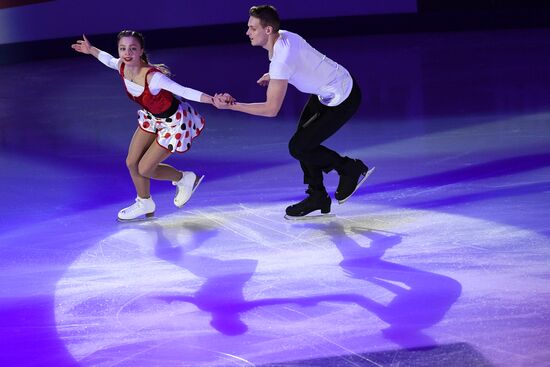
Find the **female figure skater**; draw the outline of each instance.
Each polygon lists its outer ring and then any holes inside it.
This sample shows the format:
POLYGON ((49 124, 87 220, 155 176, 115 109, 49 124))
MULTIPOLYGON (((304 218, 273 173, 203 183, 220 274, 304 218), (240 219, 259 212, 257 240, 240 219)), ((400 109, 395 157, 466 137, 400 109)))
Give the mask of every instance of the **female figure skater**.
POLYGON ((150 194, 150 178, 172 181, 176 188, 174 203, 177 207, 183 206, 190 198, 204 176, 198 177, 195 173, 180 171, 169 165, 161 163, 174 152, 183 153, 190 148, 192 140, 201 133, 205 123, 204 118, 189 104, 176 98, 175 95, 194 101, 213 104, 212 97, 199 91, 181 86, 169 78, 169 71, 165 65, 153 65, 149 63, 144 47, 144 38, 138 31, 123 30, 118 35, 118 59, 94 47, 85 36, 72 45, 73 50, 85 54, 91 54, 107 66, 118 71, 125 87, 128 96, 142 107, 138 112, 138 125, 130 143, 126 163, 137 193, 134 204, 121 210, 118 214, 119 221, 126 221, 153 216, 156 206, 150 194))

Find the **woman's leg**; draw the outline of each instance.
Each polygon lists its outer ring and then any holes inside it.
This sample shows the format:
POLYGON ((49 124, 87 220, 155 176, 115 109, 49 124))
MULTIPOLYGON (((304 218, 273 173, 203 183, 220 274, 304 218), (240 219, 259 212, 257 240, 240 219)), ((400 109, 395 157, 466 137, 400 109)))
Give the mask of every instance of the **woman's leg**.
POLYGON ((142 130, 138 127, 135 132, 130 143, 126 160, 126 164, 135 187, 136 188, 137 196, 141 198, 150 198, 150 179, 140 174, 138 166, 142 158, 156 138, 155 134, 148 133, 142 130))
POLYGON ((167 164, 163 164, 161 163, 173 153, 165 149, 155 142, 152 142, 145 153, 142 156, 138 164, 138 172, 141 177, 152 178, 159 180, 166 180, 176 182, 182 178, 182 172, 167 164))
POLYGON ((188 201, 195 190, 202 180, 203 177, 198 177, 194 172, 186 172, 185 174, 169 165, 160 163, 170 156, 170 152, 154 142, 151 145, 140 161, 138 167, 139 174, 145 177, 149 177, 160 180, 168 180, 174 182, 176 186, 176 195, 174 199, 174 203, 177 207, 181 207, 188 201))

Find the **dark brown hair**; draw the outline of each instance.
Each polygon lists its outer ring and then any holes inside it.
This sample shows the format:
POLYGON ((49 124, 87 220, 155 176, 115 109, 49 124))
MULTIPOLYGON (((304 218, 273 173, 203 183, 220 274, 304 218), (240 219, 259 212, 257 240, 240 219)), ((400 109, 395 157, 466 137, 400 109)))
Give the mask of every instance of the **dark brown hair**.
POLYGON ((261 24, 263 28, 270 26, 272 27, 274 32, 278 32, 280 28, 280 20, 279 15, 275 7, 271 5, 261 5, 257 6, 252 6, 249 11, 249 15, 259 19, 261 24))
POLYGON ((149 65, 159 69, 164 75, 170 76, 171 73, 168 67, 164 64, 150 64, 147 53, 145 52, 145 39, 143 35, 139 32, 131 30, 124 30, 118 33, 117 39, 117 43, 120 42, 121 38, 126 37, 132 37, 136 39, 139 43, 141 47, 144 51, 141 57, 142 61, 149 65))

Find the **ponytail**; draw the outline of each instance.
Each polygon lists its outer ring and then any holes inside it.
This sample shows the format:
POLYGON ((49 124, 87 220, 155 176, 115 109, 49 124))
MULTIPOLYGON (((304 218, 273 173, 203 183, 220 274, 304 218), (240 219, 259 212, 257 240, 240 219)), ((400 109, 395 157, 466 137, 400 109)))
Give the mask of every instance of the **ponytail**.
POLYGON ((172 74, 169 69, 167 65, 163 64, 152 64, 149 62, 147 54, 144 52, 141 57, 142 61, 143 61, 147 64, 157 69, 165 75, 169 77, 173 75, 172 74))

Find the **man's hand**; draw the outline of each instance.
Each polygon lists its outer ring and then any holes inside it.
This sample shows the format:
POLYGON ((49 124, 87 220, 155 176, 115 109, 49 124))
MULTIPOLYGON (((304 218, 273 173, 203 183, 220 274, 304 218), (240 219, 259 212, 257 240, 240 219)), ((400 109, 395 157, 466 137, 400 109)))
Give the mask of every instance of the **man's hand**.
POLYGON ((214 106, 218 108, 219 109, 226 109, 230 108, 230 106, 236 103, 236 101, 230 94, 226 93, 216 93, 214 96, 212 101, 214 106))
POLYGON ((257 84, 259 84, 261 86, 268 86, 270 79, 269 73, 265 73, 258 81, 257 79, 257 84))

